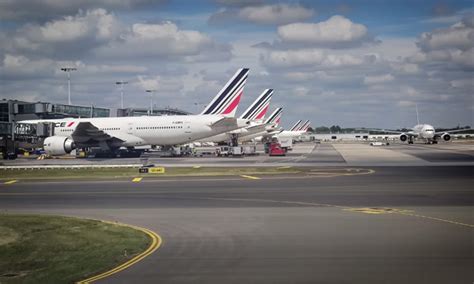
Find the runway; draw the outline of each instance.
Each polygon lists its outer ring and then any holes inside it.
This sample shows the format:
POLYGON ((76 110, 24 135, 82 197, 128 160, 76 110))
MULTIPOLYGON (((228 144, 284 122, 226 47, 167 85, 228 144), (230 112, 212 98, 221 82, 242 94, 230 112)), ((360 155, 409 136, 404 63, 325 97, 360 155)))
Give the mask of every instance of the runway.
MULTIPOLYGON (((139 183, 118 180, 73 182, 62 181, 38 183, 20 181, 15 184, 0 186, 0 209, 7 212, 29 212, 81 216, 122 222, 150 228, 162 236, 164 243, 158 251, 136 265, 98 283, 430 283, 471 283, 473 279, 472 268, 474 264, 472 237, 474 222, 472 207, 474 202, 472 186, 473 166, 439 166, 433 167, 407 166, 379 167, 360 167, 361 173, 369 169, 373 173, 336 176, 262 176, 256 180, 239 177, 159 179, 145 179, 139 183)), ((322 154, 331 157, 340 152, 326 146, 313 153, 320 158, 322 154)), ((309 154, 303 159, 313 159, 309 154)))

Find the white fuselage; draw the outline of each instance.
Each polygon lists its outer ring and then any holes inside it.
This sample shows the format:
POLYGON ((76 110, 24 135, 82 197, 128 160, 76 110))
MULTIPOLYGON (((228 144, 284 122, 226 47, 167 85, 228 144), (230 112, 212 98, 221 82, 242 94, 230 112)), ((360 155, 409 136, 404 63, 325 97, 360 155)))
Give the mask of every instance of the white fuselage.
POLYGON ((413 127, 413 133, 419 138, 427 140, 433 140, 435 135, 435 131, 434 127, 428 124, 419 124, 413 127))
POLYGON ((180 115, 175 116, 157 116, 123 117, 93 118, 73 119, 47 120, 25 121, 25 123, 55 122, 55 136, 59 136, 70 137, 80 122, 89 122, 100 130, 113 137, 124 140, 121 146, 129 147, 133 146, 150 145, 175 145, 187 143, 200 139, 236 129, 246 125, 244 121, 240 120, 235 125, 221 126, 210 126, 224 117, 219 115, 180 115))

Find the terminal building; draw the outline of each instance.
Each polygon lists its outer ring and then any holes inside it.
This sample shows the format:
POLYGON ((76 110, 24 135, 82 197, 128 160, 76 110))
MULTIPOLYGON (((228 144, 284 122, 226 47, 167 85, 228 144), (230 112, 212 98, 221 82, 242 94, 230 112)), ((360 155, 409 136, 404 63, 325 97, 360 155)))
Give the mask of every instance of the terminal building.
MULTIPOLYGON (((151 109, 143 108, 127 108, 125 109, 117 109, 117 117, 138 116, 145 116, 150 115, 150 110, 151 109)), ((176 108, 172 108, 166 107, 168 108, 163 108, 153 109, 152 113, 151 114, 153 116, 174 115, 188 115, 192 113, 190 113, 176 108)))
POLYGON ((23 120, 46 119, 58 119, 70 117, 76 118, 87 117, 110 117, 110 109, 91 106, 86 106, 68 105, 44 102, 30 102, 7 99, 2 99, 0 102, 0 151, 5 157, 6 153, 13 153, 17 147, 28 144, 32 145, 37 144, 42 137, 48 136, 50 130, 45 127, 38 127, 34 125, 20 123, 23 120))

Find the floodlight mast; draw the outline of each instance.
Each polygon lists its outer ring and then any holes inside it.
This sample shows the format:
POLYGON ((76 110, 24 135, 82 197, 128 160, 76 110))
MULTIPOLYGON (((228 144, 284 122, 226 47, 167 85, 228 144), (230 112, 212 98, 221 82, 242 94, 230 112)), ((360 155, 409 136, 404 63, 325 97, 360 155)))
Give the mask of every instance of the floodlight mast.
POLYGON ((157 91, 154 89, 148 89, 150 90, 146 90, 146 92, 150 93, 151 96, 150 101, 150 116, 154 115, 153 114, 153 94, 157 91))
POLYGON ((117 81, 116 84, 119 85, 120 85, 121 97, 121 109, 124 109, 124 105, 123 90, 125 84, 128 84, 128 82, 121 80, 122 81, 117 81))
POLYGON ((78 68, 70 67, 64 67, 60 69, 67 73, 68 79, 68 105, 71 105, 71 100, 70 83, 70 72, 72 71, 76 71, 77 69, 78 68))

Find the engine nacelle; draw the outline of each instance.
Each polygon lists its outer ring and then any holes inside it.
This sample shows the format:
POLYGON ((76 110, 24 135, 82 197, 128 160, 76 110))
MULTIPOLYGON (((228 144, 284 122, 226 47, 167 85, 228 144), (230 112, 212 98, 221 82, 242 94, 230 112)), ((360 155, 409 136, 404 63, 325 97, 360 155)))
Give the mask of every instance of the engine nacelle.
POLYGON ((402 133, 399 137, 399 139, 403 142, 407 141, 408 137, 406 134, 402 133))
POLYGON ((43 143, 43 146, 46 153, 50 155, 64 155, 69 153, 76 148, 74 141, 69 138, 61 136, 53 136, 46 138, 43 143))
POLYGON ((446 133, 445 133, 441 135, 441 138, 445 141, 449 141, 451 138, 450 134, 446 133))

